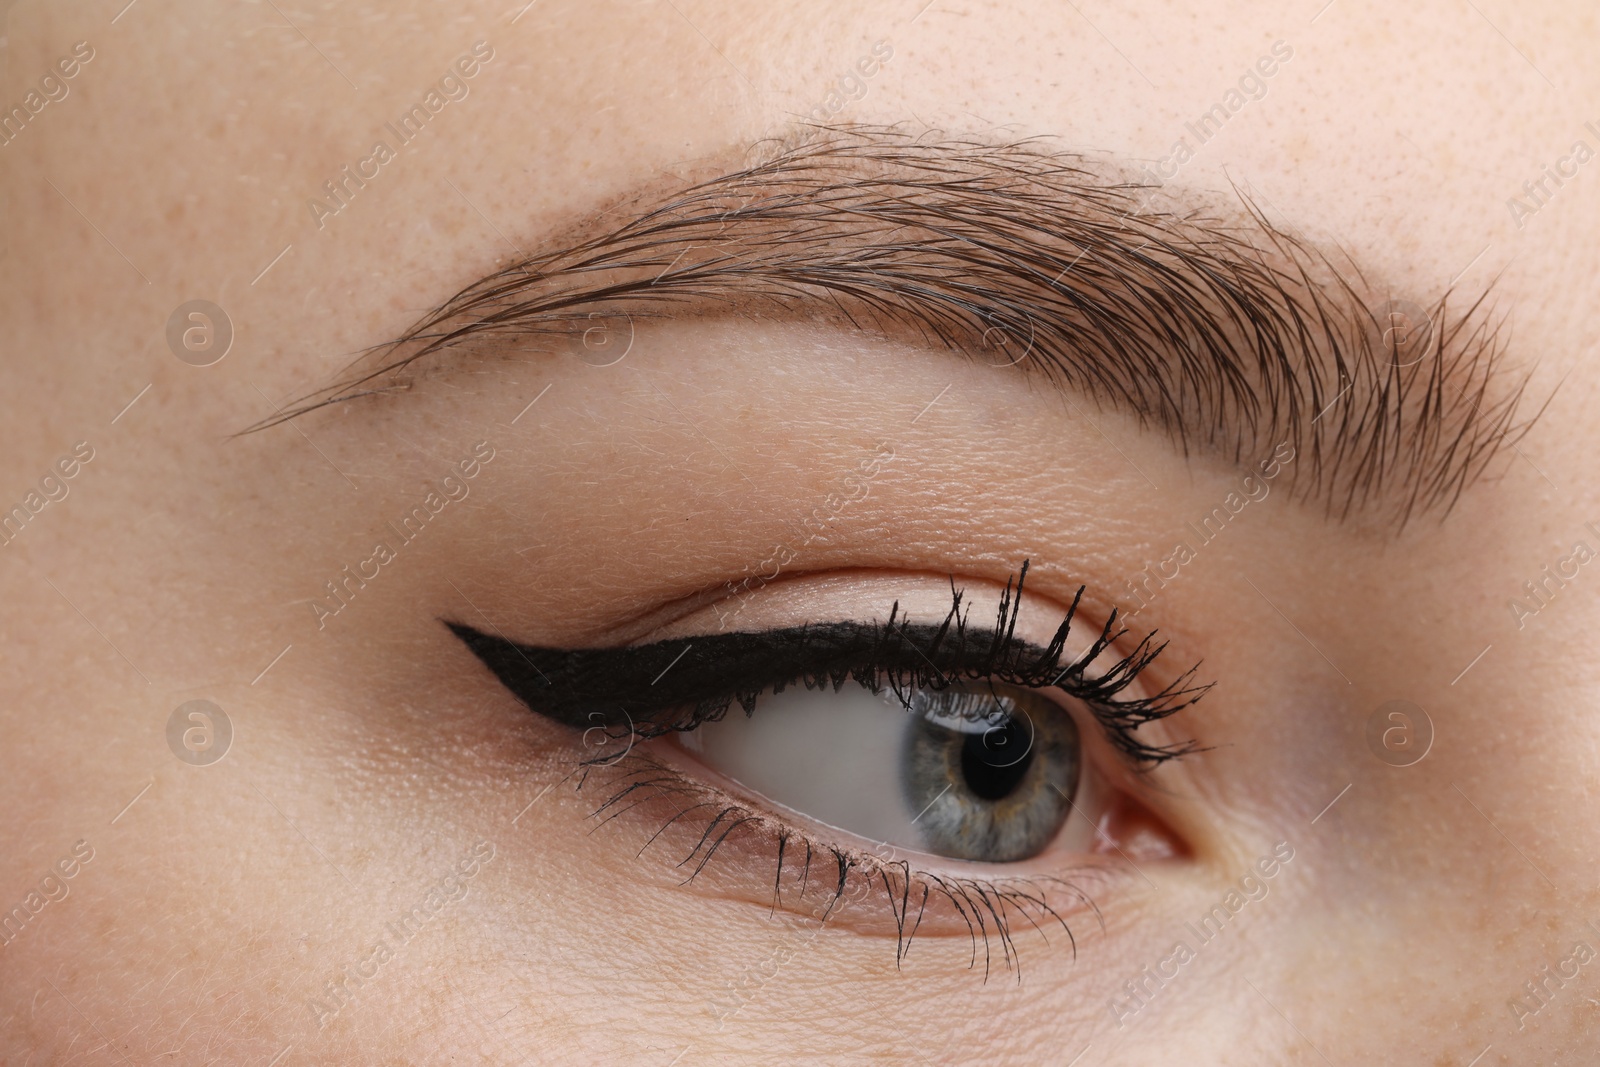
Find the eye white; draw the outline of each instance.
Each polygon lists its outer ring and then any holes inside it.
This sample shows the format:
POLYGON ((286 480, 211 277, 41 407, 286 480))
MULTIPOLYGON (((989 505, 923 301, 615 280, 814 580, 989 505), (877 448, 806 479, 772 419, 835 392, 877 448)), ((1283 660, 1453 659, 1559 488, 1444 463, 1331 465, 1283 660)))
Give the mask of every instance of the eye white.
MULTIPOLYGON (((930 805, 917 812, 908 805, 903 778, 903 755, 913 716, 892 692, 874 693, 851 680, 838 690, 794 688, 761 694, 753 716, 747 717, 736 704, 721 721, 710 722, 677 737, 678 743, 703 763, 774 805, 865 840, 915 851, 928 851, 918 824, 930 805)), ((1087 849, 1094 840, 1095 803, 1099 792, 1085 766, 1074 809, 1058 838, 1066 848, 1087 849)))

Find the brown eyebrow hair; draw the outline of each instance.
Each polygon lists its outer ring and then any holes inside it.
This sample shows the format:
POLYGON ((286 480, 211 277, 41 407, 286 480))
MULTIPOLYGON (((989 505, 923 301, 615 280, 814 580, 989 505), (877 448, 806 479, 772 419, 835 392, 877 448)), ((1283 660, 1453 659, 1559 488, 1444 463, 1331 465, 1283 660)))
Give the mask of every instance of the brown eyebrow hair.
POLYGON ((399 338, 366 352, 346 378, 291 405, 259 428, 332 404, 410 386, 418 363, 471 343, 571 334, 602 323, 700 312, 825 321, 882 336, 901 337, 1041 374, 1102 406, 1118 407, 1168 434, 1185 455, 1200 446, 1245 463, 1286 440, 1298 451, 1296 495, 1321 499, 1332 518, 1374 507, 1402 525, 1417 513, 1447 511, 1494 457, 1532 425, 1516 417, 1528 378, 1504 374, 1503 330, 1482 296, 1460 304, 1448 290, 1423 308, 1371 284, 1346 254, 1331 255, 1273 223, 1243 193, 1233 206, 1172 196, 1109 162, 1052 148, 1039 139, 992 143, 875 126, 808 126, 755 148, 756 159, 694 184, 636 196, 628 205, 581 220, 547 250, 518 260, 463 288, 399 338), (1411 319, 1408 333, 1392 329, 1399 308, 1411 319))

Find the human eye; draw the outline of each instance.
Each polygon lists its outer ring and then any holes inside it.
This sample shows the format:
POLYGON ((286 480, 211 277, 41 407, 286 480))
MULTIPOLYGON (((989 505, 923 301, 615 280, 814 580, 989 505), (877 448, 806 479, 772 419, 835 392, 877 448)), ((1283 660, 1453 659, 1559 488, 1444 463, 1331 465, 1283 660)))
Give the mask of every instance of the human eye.
MULTIPOLYGON (((1117 876, 1117 866, 1180 856, 1184 842, 1139 799, 1145 772, 1196 748, 1164 723, 1204 695, 1192 667, 1153 685, 1163 646, 1152 633, 1130 642, 1112 610, 1096 625, 1084 621, 1083 587, 1049 627, 1043 610, 1022 614, 1027 562, 1000 593, 994 619, 978 621, 953 578, 944 613, 920 614, 895 601, 881 618, 810 618, 797 624, 707 633, 685 625, 682 634, 617 647, 568 649, 525 645, 451 621, 451 629, 525 706, 583 739, 570 778, 597 797, 590 815, 602 825, 641 816, 657 820, 644 844, 662 846, 692 882, 717 858, 732 861, 736 896, 862 930, 892 932, 900 959, 917 931, 967 933, 987 964, 992 934, 1007 966, 1016 962, 1011 928, 1017 921, 1057 923, 1071 935, 1070 914, 1096 908, 1086 887, 1117 876)), ((811 613, 829 610, 814 596, 811 613)))

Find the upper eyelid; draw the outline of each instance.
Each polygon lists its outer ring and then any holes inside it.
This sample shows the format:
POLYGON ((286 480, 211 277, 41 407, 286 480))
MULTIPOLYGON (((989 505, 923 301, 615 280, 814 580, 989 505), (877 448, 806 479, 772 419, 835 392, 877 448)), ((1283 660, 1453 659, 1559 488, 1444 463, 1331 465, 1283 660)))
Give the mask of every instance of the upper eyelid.
POLYGON ((850 668, 828 668, 793 645, 825 628, 815 626, 670 639, 642 646, 568 650, 521 646, 459 624, 446 624, 509 689, 542 716, 578 729, 607 728, 651 735, 697 723, 707 702, 726 710, 736 701, 753 704, 755 695, 774 683, 808 679, 878 678, 886 670, 891 686, 926 684, 935 676, 944 684, 990 678, 1011 685, 1055 688, 1087 705, 1112 745, 1133 762, 1147 766, 1197 750, 1193 741, 1158 747, 1135 737, 1134 732, 1145 724, 1172 716, 1197 701, 1211 687, 1192 683, 1197 667, 1189 668, 1155 694, 1124 698, 1118 695, 1141 675, 1161 651, 1142 638, 1137 649, 1096 673, 1086 671, 1098 661, 1099 642, 1082 655, 1061 660, 1048 649, 1004 636, 1000 660, 986 659, 982 642, 1000 638, 1003 630, 974 632, 974 644, 951 653, 933 643, 940 628, 929 625, 907 627, 904 633, 929 640, 923 659, 932 671, 922 682, 921 665, 903 649, 890 650, 890 659, 871 659, 861 648, 876 632, 873 624, 829 624, 838 640, 837 662, 850 668), (710 687, 704 679, 716 668, 704 662, 707 647, 736 648, 753 658, 736 681, 722 676, 710 687), (696 707, 687 723, 656 721, 663 711, 680 715, 690 704, 696 707), (762 656, 791 657, 791 671, 775 671, 762 656), (702 650, 687 667, 678 665, 698 643, 702 650), (674 677, 656 696, 654 687, 670 674, 674 677), (965 669, 953 661, 971 657, 965 669))
POLYGON ((1029 344, 1031 360, 1054 380, 1123 406, 1168 430, 1182 448, 1216 447, 1237 459, 1286 439, 1308 458, 1302 493, 1320 491, 1330 512, 1343 514, 1383 497, 1401 523, 1414 511, 1451 504, 1498 450, 1528 428, 1514 419, 1523 383, 1499 381, 1500 335, 1485 318, 1482 298, 1452 318, 1442 300, 1432 309, 1439 350, 1398 375, 1380 350, 1379 305, 1354 265, 1342 269, 1315 247, 1274 227, 1252 206, 1214 223, 1148 209, 1152 193, 1106 163, 1037 145, 923 140, 890 128, 821 129, 790 143, 768 161, 646 202, 639 216, 474 282, 373 358, 382 365, 313 395, 284 413, 283 419, 373 390, 412 362, 490 334, 559 331, 598 307, 645 316, 672 302, 681 312, 729 307, 732 298, 804 299, 810 315, 827 308, 938 345, 979 353, 999 329, 1029 344))

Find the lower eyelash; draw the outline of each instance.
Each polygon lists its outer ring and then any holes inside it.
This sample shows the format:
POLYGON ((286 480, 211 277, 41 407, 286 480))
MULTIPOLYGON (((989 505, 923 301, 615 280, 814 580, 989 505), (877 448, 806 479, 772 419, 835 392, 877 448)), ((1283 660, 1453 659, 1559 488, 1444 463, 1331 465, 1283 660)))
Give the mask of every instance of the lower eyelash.
MULTIPOLYGON (((894 925, 896 966, 898 970, 929 913, 947 907, 968 929, 971 945, 968 969, 976 969, 981 958, 986 983, 999 955, 999 963, 1021 981, 1021 955, 1013 933, 1014 924, 1025 920, 1048 945, 1053 925, 1062 928, 1076 960, 1078 937, 1059 908, 1091 914, 1104 932, 1100 910, 1082 886, 1063 877, 1033 875, 1010 878, 965 878, 914 868, 907 860, 890 860, 861 850, 829 844, 724 791, 630 748, 622 756, 582 760, 568 777, 579 793, 598 783, 608 795, 589 814, 602 827, 637 809, 653 809, 664 818, 639 849, 640 857, 676 829, 692 844, 675 864, 688 872, 680 886, 697 880, 737 833, 757 834, 772 857, 773 893, 771 910, 801 914, 785 898, 785 872, 799 902, 819 887, 826 905, 808 913, 825 927, 842 903, 864 904, 870 894, 885 903, 894 925), (692 825, 684 821, 699 811, 692 825)), ((1081 873, 1104 879, 1113 872, 1106 868, 1085 866, 1081 873)))

